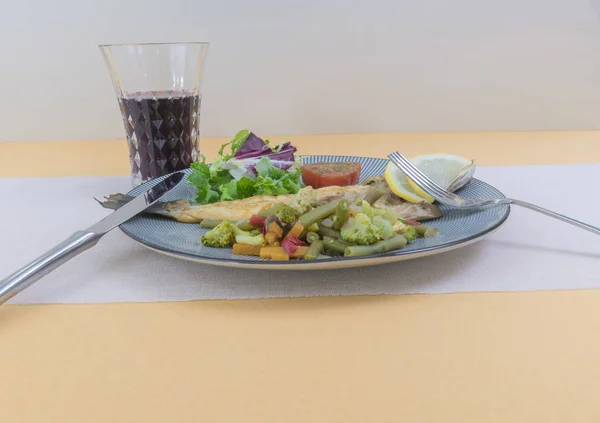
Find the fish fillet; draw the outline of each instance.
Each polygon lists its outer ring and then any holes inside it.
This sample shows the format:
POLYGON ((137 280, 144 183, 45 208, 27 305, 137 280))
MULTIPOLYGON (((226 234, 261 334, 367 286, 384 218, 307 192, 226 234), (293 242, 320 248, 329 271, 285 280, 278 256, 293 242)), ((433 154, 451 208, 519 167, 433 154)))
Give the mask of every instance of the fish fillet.
MULTIPOLYGON (((204 219, 237 221, 246 219, 279 203, 289 204, 294 197, 294 193, 289 195, 267 196, 263 195, 255 196, 246 199, 213 203, 204 205, 192 204, 186 200, 173 201, 155 206, 146 212, 161 215, 183 223, 199 223, 204 219)), ((425 203, 414 204, 406 202, 392 194, 387 187, 382 185, 380 181, 371 180, 371 184, 386 189, 384 196, 373 204, 378 207, 392 209, 402 218, 408 220, 423 220, 435 218, 441 216, 441 212, 436 205, 425 203)), ((321 204, 341 198, 346 198, 352 203, 359 198, 363 198, 372 187, 368 184, 347 186, 330 186, 313 190, 316 196, 317 204, 321 204)), ((106 198, 106 201, 100 203, 104 208, 117 209, 133 198, 122 194, 115 194, 106 198)))

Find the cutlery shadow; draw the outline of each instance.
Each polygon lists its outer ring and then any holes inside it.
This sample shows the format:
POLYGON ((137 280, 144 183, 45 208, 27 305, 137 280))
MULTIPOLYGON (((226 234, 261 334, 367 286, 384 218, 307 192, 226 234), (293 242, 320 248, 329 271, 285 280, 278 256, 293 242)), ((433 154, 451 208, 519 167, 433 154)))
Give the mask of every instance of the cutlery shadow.
POLYGON ((578 257, 584 257, 591 258, 600 259, 600 253, 588 252, 572 250, 561 248, 556 248, 539 245, 525 244, 510 241, 494 240, 489 240, 488 242, 506 247, 543 253, 550 253, 566 255, 578 257))

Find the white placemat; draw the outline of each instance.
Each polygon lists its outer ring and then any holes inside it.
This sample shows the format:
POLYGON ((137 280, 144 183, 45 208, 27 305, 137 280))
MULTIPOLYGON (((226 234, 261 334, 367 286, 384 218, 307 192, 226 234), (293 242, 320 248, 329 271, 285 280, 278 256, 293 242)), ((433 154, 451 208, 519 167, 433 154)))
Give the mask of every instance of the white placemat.
MULTIPOLYGON (((371 294, 443 293, 473 291, 507 291, 600 288, 600 237, 527 210, 513 207, 511 216, 501 228, 483 241, 461 249, 431 257, 374 267, 320 272, 290 272, 230 269, 192 263, 163 256, 139 246, 117 230, 104 237, 97 246, 66 264, 11 300, 12 303, 81 303, 179 301, 201 299, 226 299, 371 294)), ((0 197, 4 201, 0 211, 0 274, 6 275, 62 240, 76 230, 85 228, 107 214, 91 197, 126 191, 130 187, 129 177, 75 177, 71 178, 36 178, 0 179, 0 197)), ((568 166, 503 167, 478 168, 476 176, 500 189, 507 195, 535 203, 594 224, 600 224, 600 200, 591 188, 600 178, 600 165, 572 165, 568 166)))

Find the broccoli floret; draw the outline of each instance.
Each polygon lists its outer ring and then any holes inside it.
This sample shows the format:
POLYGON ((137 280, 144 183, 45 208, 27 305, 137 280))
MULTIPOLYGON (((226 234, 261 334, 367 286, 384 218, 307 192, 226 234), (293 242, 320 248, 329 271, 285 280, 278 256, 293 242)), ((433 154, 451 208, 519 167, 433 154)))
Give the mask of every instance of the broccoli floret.
POLYGON ((409 242, 414 241, 417 237, 417 233, 414 227, 409 225, 406 225, 403 230, 402 234, 406 239, 409 242))
POLYGON ((301 189, 294 197, 291 201, 289 205, 295 212, 297 216, 299 216, 305 213, 316 205, 317 201, 317 198, 313 188, 310 186, 301 189))
POLYGON ((362 213, 366 215, 370 218, 372 219, 374 216, 374 211, 370 204, 367 201, 363 200, 361 204, 361 209, 362 213))
POLYGON ((241 230, 238 226, 227 221, 223 221, 219 225, 205 233, 201 240, 204 245, 214 247, 221 248, 231 246, 234 242, 254 245, 264 245, 265 243, 264 235, 259 230, 245 231, 241 230))
POLYGON ((342 228, 341 231, 341 235, 344 240, 357 244, 364 245, 369 245, 383 239, 383 227, 375 225, 369 216, 363 213, 358 213, 354 218, 350 218, 342 228))
POLYGON ((388 221, 393 224, 397 221, 398 221, 398 217, 396 213, 392 210, 391 209, 379 208, 373 208, 373 212, 375 216, 380 216, 388 221))
POLYGON ((236 243, 244 244, 257 245, 265 245, 265 239, 264 234, 260 233, 256 235, 250 232, 242 230, 236 225, 231 225, 233 234, 235 239, 236 243))
POLYGON ((282 203, 280 203, 275 206, 275 214, 279 220, 287 224, 291 224, 295 222, 300 215, 291 207, 282 203))
POLYGON ((406 225, 399 219, 393 223, 393 229, 395 233, 402 233, 406 225))
POLYGON ((384 216, 375 216, 373 219, 373 223, 378 226, 382 228, 382 237, 384 240, 389 238, 393 236, 394 234, 394 230, 391 222, 383 217, 384 216))
POLYGON ((203 235, 201 240, 204 245, 219 248, 230 246, 234 241, 234 233, 233 228, 238 226, 232 225, 229 221, 224 221, 203 235))

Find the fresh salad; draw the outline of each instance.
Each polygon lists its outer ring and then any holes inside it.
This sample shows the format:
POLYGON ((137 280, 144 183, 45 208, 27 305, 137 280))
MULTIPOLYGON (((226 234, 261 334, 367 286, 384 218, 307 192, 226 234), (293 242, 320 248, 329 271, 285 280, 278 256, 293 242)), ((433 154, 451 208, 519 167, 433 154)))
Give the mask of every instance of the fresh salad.
POLYGON ((295 156, 296 148, 289 142, 281 143, 275 146, 270 145, 269 140, 263 140, 248 130, 242 130, 237 133, 233 140, 221 147, 214 162, 209 166, 203 155, 201 162, 196 162, 191 165, 192 172, 187 179, 198 189, 196 200, 197 204, 207 204, 222 201, 240 200, 257 195, 272 195, 295 194, 305 186, 301 181, 301 162, 295 156))

